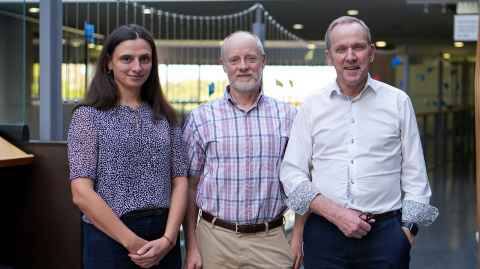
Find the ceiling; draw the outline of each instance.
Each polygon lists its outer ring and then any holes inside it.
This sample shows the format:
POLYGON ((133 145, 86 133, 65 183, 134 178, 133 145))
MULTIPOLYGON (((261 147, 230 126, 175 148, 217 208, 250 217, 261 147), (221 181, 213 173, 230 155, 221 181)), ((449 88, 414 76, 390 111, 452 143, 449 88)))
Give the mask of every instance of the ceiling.
MULTIPOLYGON (((364 20, 371 30, 375 40, 383 39, 395 41, 400 40, 436 40, 451 41, 453 36, 453 16, 455 12, 455 5, 449 5, 442 11, 442 5, 429 5, 428 14, 424 12, 425 5, 413 4, 407 4, 405 0, 337 0, 333 1, 327 0, 273 0, 271 1, 259 1, 265 8, 278 22, 303 39, 312 40, 322 39, 328 24, 335 18, 346 14, 346 10, 353 9, 359 10, 358 18, 364 20), (304 30, 295 30, 291 27, 296 23, 304 24, 304 30)), ((156 6, 160 9, 195 15, 213 15, 233 13, 247 8, 256 3, 256 1, 185 1, 167 2, 157 3, 144 3, 148 5, 156 6)))
MULTIPOLYGON (((358 17, 366 22, 371 29, 374 40, 384 40, 391 44, 402 44, 428 42, 429 44, 436 43, 451 44, 453 39, 453 17, 456 7, 454 3, 443 6, 439 4, 429 4, 427 13, 424 4, 407 4, 407 2, 439 2, 444 1, 451 2, 455 0, 310 0, 284 0, 252 1, 232 0, 228 1, 214 0, 208 1, 162 0, 160 1, 135 1, 140 4, 166 11, 191 15, 214 16, 234 13, 247 9, 256 3, 261 3, 274 19, 297 36, 306 40, 321 40, 328 25, 334 18, 345 15, 347 10, 356 8, 359 12, 358 17), (297 23, 304 24, 304 30, 294 30, 292 26, 297 23)), ((21 11, 20 4, 2 3, 0 0, 0 10, 14 11, 16 9, 21 11)), ((74 8, 67 8, 64 15, 67 20, 74 20, 74 8)), ((27 8, 34 5, 38 3, 28 3, 27 8)), ((68 1, 69 6, 74 6, 73 1, 68 1)), ((134 1, 129 0, 130 5, 134 1)), ((79 1, 84 3, 89 1, 79 1)), ((80 12, 84 12, 83 8, 80 12)))
POLYGON ((451 42, 453 38, 453 16, 455 12, 455 5, 450 4, 444 7, 432 4, 428 6, 428 13, 424 12, 425 4, 407 4, 407 0, 273 0, 269 1, 157 1, 151 1, 143 3, 163 10, 193 15, 214 15, 234 13, 247 8, 258 2, 262 4, 274 19, 301 38, 308 40, 318 40, 322 39, 328 24, 335 18, 346 14, 347 9, 359 9, 359 18, 365 21, 371 29, 374 40, 386 40, 392 42, 426 41, 444 41, 451 42), (303 24, 305 29, 295 30, 291 27, 297 23, 303 24))

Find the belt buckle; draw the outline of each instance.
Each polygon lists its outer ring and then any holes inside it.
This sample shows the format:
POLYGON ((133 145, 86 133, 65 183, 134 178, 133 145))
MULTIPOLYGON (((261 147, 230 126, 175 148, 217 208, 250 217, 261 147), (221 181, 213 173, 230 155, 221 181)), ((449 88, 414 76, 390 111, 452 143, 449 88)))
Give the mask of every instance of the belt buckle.
POLYGON ((211 228, 213 229, 215 227, 215 223, 217 219, 217 217, 213 217, 213 218, 211 222, 211 228))
POLYGON ((364 217, 364 219, 367 223, 368 222, 372 219, 374 218, 374 214, 367 212, 362 212, 359 216, 360 218, 364 217))

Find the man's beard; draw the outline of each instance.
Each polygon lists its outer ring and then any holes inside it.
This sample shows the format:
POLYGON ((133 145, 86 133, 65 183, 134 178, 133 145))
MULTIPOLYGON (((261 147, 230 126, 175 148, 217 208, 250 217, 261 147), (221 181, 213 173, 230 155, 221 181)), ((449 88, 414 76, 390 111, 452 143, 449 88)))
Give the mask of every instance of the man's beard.
POLYGON ((230 83, 231 87, 240 92, 248 92, 257 91, 260 89, 262 81, 261 78, 262 73, 261 73, 257 75, 252 75, 251 79, 247 81, 242 81, 236 80, 230 81, 230 83))

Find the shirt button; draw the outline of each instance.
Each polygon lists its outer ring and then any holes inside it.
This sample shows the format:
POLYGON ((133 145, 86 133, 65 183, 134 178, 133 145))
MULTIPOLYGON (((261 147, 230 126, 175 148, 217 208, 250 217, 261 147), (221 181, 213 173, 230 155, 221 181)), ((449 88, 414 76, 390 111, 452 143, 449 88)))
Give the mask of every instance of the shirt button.
POLYGON ((350 160, 350 163, 353 164, 354 164, 354 160, 350 160))
POLYGON ((355 119, 353 117, 351 120, 352 125, 353 124, 355 123, 355 119))
POLYGON ((351 141, 352 144, 354 144, 354 138, 352 138, 351 141))

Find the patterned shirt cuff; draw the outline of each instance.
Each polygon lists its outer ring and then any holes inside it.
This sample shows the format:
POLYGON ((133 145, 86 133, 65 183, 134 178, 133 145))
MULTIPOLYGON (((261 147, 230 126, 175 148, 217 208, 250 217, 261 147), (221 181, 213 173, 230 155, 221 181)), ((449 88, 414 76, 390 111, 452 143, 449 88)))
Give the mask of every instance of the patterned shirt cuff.
POLYGON ((288 207, 293 210, 298 214, 302 215, 306 213, 309 209, 310 203, 320 192, 316 190, 312 182, 308 181, 304 181, 292 192, 290 194, 286 201, 288 207))
POLYGON ((409 222, 413 222, 419 225, 425 226, 429 226, 435 221, 439 214, 439 212, 437 208, 430 205, 421 203, 411 200, 404 200, 402 206, 402 221, 409 222))

